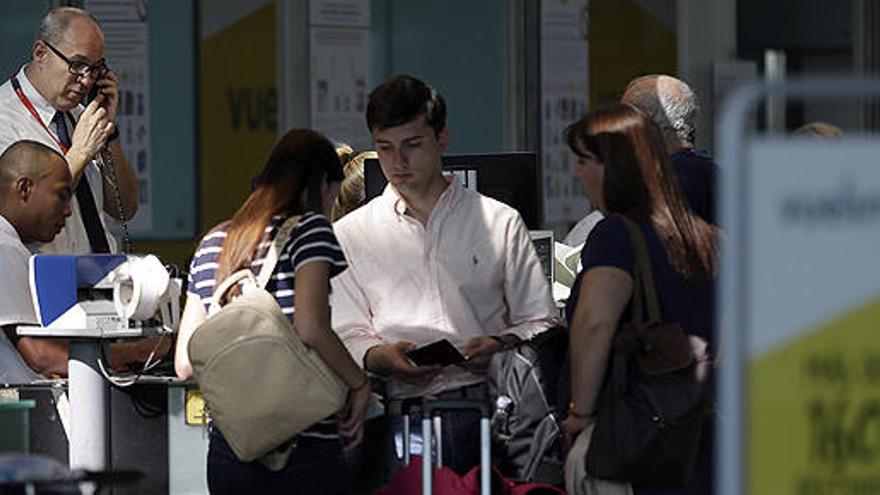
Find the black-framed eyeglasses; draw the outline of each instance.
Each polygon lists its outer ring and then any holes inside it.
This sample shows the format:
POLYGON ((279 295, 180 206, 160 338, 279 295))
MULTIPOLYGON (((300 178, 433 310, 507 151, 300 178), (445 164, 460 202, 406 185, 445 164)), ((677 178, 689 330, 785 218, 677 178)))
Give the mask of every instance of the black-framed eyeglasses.
POLYGON ((68 64, 68 69, 71 74, 84 77, 90 74, 94 75, 96 79, 100 79, 107 74, 108 68, 105 61, 102 60, 96 64, 93 65, 82 61, 71 60, 67 57, 50 43, 44 40, 41 41, 56 55, 68 64))

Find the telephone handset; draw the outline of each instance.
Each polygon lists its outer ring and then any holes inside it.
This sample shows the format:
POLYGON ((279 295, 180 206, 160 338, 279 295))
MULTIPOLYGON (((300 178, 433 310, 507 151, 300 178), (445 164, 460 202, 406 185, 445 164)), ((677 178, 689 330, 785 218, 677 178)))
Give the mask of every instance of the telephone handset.
POLYGON ((84 99, 83 104, 84 106, 88 106, 97 96, 100 90, 100 88, 96 81, 89 91, 84 99))

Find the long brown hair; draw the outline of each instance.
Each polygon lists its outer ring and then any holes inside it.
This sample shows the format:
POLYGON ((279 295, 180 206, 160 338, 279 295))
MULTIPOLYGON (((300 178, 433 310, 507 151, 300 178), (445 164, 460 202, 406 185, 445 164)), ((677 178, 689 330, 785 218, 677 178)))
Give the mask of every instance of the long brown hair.
POLYGON ((273 149, 266 165, 254 181, 254 190, 229 221, 227 232, 219 257, 215 280, 219 282, 235 271, 248 267, 269 223, 274 215, 280 214, 287 215, 301 214, 310 211, 322 212, 322 185, 326 182, 340 182, 343 178, 342 167, 333 145, 322 135, 314 131, 295 129, 285 134, 273 149))
POLYGON ((604 167, 604 178, 602 192, 606 213, 622 214, 637 222, 649 220, 665 247, 670 261, 674 268, 687 279, 702 278, 715 273, 717 260, 715 245, 717 229, 692 212, 682 194, 659 128, 647 115, 633 106, 626 104, 614 104, 597 109, 566 129, 566 140, 574 153, 583 156, 587 151, 593 153, 604 167))

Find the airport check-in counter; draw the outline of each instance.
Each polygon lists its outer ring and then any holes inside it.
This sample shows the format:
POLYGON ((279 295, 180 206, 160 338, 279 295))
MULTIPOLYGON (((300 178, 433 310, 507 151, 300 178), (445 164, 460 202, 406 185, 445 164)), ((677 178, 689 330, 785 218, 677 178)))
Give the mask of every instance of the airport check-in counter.
MULTIPOLYGON (((201 397, 195 384, 166 377, 147 376, 128 388, 111 388, 109 399, 110 409, 109 433, 110 443, 109 472, 135 472, 139 475, 114 485, 111 492, 115 494, 207 494, 206 467, 208 435, 201 397)), ((69 443, 65 423, 69 424, 69 407, 66 396, 68 380, 48 380, 37 383, 12 387, 20 401, 34 401, 35 405, 29 411, 29 430, 27 435, 30 453, 46 455, 65 465, 69 462, 69 443)))
POLYGON ((193 384, 175 379, 170 362, 158 363, 148 361, 137 374, 113 375, 105 364, 108 342, 156 335, 172 340, 179 324, 179 301, 182 281, 172 276, 156 257, 148 255, 35 255, 30 261, 31 289, 39 325, 20 325, 16 331, 21 336, 67 339, 69 352, 69 378, 61 380, 42 380, 31 384, 14 386, 5 395, 34 406, 29 412, 28 450, 32 454, 42 454, 69 466, 74 477, 83 472, 98 472, 112 481, 111 493, 153 494, 162 493, 198 494, 207 493, 205 472, 208 438, 201 402, 193 384))
POLYGON ((207 494, 207 464, 208 442, 207 417, 204 410, 204 402, 201 394, 194 382, 173 381, 167 385, 167 434, 168 442, 167 457, 169 494, 207 494))

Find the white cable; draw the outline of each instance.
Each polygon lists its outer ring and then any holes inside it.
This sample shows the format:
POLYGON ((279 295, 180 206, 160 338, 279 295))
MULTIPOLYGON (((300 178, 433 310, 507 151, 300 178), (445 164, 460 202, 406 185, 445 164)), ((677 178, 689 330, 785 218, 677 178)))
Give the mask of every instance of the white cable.
POLYGON ((156 352, 164 340, 167 335, 163 334, 159 338, 153 347, 145 363, 141 370, 134 374, 122 376, 118 375, 114 375, 106 369, 103 359, 99 357, 97 361, 101 373, 105 379, 115 386, 121 388, 129 387, 137 383, 142 374, 151 370, 161 363, 162 358, 152 361, 155 356, 156 352))
POLYGON ((109 382, 115 386, 120 388, 124 388, 132 386, 137 381, 137 377, 130 378, 125 378, 111 375, 106 369, 102 358, 98 358, 97 362, 101 373, 109 382))

